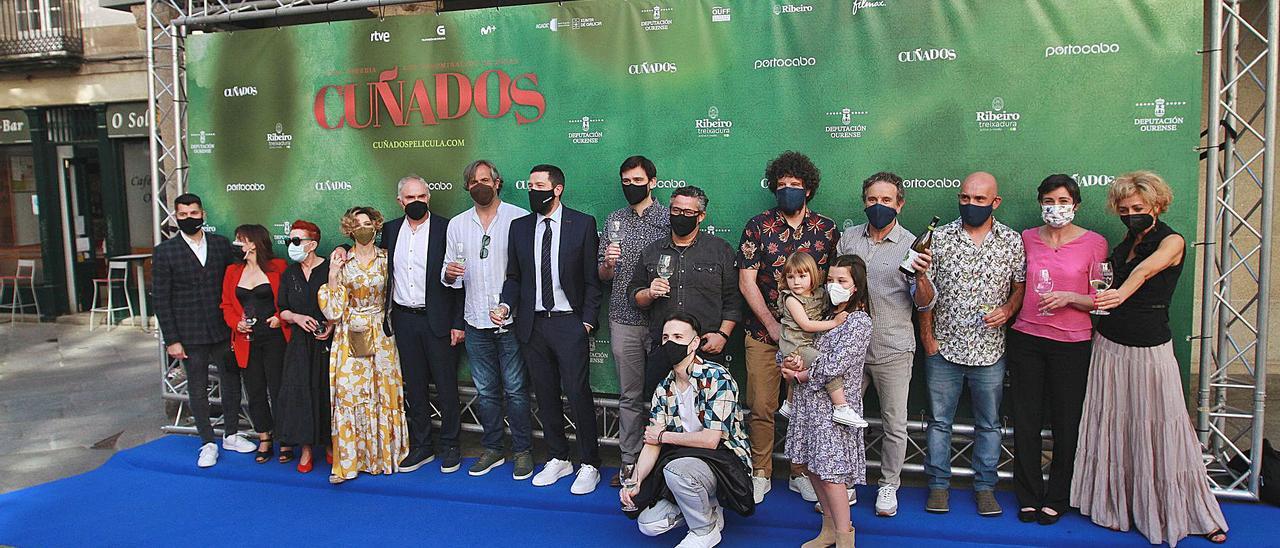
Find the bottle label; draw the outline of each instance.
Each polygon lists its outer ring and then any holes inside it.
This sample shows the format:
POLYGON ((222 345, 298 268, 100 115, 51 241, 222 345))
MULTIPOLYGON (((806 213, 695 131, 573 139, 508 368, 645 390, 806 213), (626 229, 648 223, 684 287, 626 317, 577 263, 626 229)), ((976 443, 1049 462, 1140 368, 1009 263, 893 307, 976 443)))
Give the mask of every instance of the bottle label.
POLYGON ((908 249, 904 259, 900 266, 901 270, 915 274, 914 262, 919 253, 911 249, 908 249))

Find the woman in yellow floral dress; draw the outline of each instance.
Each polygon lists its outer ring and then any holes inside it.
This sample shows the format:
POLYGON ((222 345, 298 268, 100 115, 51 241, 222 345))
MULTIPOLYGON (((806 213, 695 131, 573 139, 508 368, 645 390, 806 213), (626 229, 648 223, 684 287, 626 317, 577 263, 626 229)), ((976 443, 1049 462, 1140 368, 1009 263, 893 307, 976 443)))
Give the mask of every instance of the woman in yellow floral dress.
POLYGON ((397 464, 407 452, 407 425, 403 408, 403 383, 394 340, 383 331, 383 321, 388 269, 386 252, 374 245, 373 240, 383 223, 382 214, 370 207, 353 207, 341 219, 341 232, 356 241, 356 245, 344 260, 333 259, 329 282, 319 290, 318 299, 323 313, 335 326, 330 362, 333 462, 329 481, 335 484, 356 478, 358 473, 387 474, 395 472, 397 464))

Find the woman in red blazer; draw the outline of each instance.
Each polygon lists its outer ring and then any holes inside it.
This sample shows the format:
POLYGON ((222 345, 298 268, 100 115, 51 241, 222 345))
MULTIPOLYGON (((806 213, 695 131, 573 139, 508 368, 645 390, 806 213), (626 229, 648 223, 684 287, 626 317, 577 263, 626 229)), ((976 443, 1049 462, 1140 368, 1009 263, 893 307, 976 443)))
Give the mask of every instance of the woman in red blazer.
MULTIPOLYGON (((270 234, 262 225, 241 225, 235 229, 235 244, 243 253, 242 260, 227 267, 224 279, 221 305, 225 321, 232 331, 232 347, 241 374, 232 378, 242 381, 249 400, 249 416, 260 439, 255 461, 264 464, 273 454, 272 431, 274 427, 271 407, 276 400, 280 390, 284 353, 290 333, 278 316, 277 300, 281 278, 287 264, 273 255, 270 234)), ((224 382, 221 391, 223 400, 239 401, 240 385, 227 387, 224 382)), ((292 461, 292 449, 281 447, 279 462, 286 463, 292 461)))

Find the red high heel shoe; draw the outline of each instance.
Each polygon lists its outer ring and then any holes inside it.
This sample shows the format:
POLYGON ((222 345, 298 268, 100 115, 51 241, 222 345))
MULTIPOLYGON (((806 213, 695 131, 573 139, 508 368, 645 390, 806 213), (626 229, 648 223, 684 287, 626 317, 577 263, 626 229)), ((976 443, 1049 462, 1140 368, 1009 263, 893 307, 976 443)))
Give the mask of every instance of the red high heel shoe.
POLYGON ((296 468, 299 473, 305 474, 310 472, 313 468, 313 462, 307 462, 304 464, 300 459, 296 468))

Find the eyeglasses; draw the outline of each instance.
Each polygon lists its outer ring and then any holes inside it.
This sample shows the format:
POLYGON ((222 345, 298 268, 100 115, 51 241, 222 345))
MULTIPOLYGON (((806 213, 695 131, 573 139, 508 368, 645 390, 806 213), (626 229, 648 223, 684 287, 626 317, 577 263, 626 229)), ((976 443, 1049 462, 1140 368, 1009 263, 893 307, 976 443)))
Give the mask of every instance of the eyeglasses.
POLYGON ((699 210, 686 209, 677 207, 670 207, 669 210, 671 214, 681 216, 692 217, 696 217, 703 212, 699 210))
POLYGON ((298 245, 302 245, 302 242, 307 241, 316 241, 315 239, 309 238, 292 237, 285 239, 285 244, 298 245))
POLYGON ((481 240, 482 246, 479 255, 481 259, 487 259, 489 252, 489 245, 491 241, 490 235, 487 234, 483 235, 481 240))

